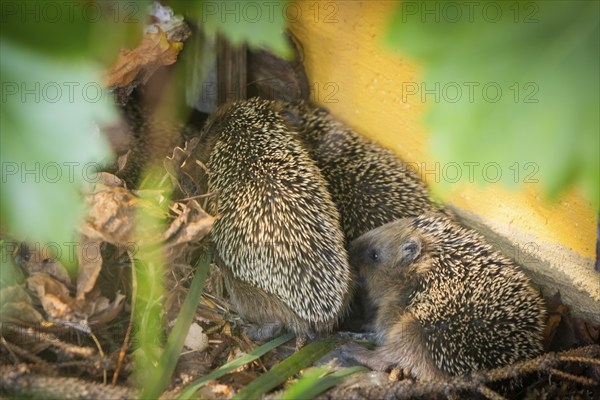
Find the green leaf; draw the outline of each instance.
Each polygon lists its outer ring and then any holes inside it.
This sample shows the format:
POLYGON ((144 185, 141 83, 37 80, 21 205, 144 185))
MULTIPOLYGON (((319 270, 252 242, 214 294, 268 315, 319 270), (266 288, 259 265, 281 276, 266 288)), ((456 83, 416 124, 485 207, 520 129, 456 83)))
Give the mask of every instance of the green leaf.
POLYGON ((199 379, 187 386, 177 398, 179 400, 187 400, 191 398, 197 390, 209 381, 217 379, 244 365, 257 359, 271 350, 285 343, 294 338, 294 334, 290 333, 273 340, 263 345, 258 347, 251 352, 237 359, 227 363, 219 368, 199 379))
POLYGON ((405 2, 399 5, 392 19, 386 43, 423 62, 424 82, 404 82, 404 100, 428 102, 429 110, 426 121, 431 131, 432 151, 443 167, 449 163, 458 163, 462 174, 458 180, 441 172, 440 184, 445 187, 456 182, 466 182, 469 177, 465 163, 477 163, 474 178, 477 183, 498 182, 511 186, 540 182, 548 197, 555 197, 569 187, 576 186, 582 189, 597 208, 600 194, 599 130, 598 110, 600 106, 600 41, 599 2, 566 1, 449 3, 437 2, 405 2))
POLYGON ((358 366, 348 368, 344 368, 334 372, 331 367, 324 366, 322 367, 316 367, 306 371, 298 381, 291 385, 277 398, 282 400, 289 399, 311 399, 332 387, 337 385, 343 381, 345 377, 359 372, 368 371, 368 367, 358 366))
POLYGON ((149 0, 137 0, 126 2, 82 2, 14 1, 1 3, 0 44, 0 68, 2 95, 0 132, 2 168, 0 203, 0 222, 14 234, 56 249, 54 256, 72 268, 77 256, 73 250, 75 228, 84 211, 80 193, 84 183, 96 182, 93 171, 110 159, 111 154, 106 140, 97 133, 97 126, 112 121, 116 116, 112 99, 103 89, 102 76, 103 69, 116 59, 120 48, 134 46, 141 36, 143 23, 147 20, 149 0))
MULTIPOLYGON (((76 226, 84 211, 80 192, 84 184, 95 181, 94 172, 101 163, 109 160, 110 151, 105 139, 98 133, 95 124, 107 123, 116 117, 111 100, 103 91, 100 83, 100 70, 92 64, 86 63, 58 62, 51 58, 29 51, 9 40, 0 38, 0 78, 2 89, 0 128, 0 157, 2 161, 2 177, 0 195, 0 223, 8 228, 11 233, 34 242, 53 243, 63 246, 73 238, 76 226)), ((66 261, 64 253, 57 256, 67 262, 73 262, 71 253, 66 261)))
POLYGON ((196 266, 196 272, 189 290, 177 318, 175 325, 168 338, 166 346, 158 364, 159 367, 155 369, 153 375, 144 385, 145 387, 141 398, 158 398, 168 383, 175 368, 182 349, 190 326, 194 318, 196 309, 200 299, 211 260, 211 255, 209 251, 205 256, 199 260, 196 266))
POLYGON ((252 48, 266 47, 281 57, 289 58, 293 55, 285 36, 286 23, 285 16, 287 1, 280 0, 265 2, 251 2, 219 0, 220 1, 201 1, 197 2, 177 1, 170 3, 174 10, 196 20, 208 35, 223 34, 234 46, 246 43, 252 48))
POLYGON ((257 399, 274 388, 283 383, 288 379, 303 369, 306 368, 322 357, 343 341, 335 339, 327 339, 310 343, 306 346, 276 365, 269 371, 265 373, 240 390, 234 398, 235 400, 250 399, 257 399))
MULTIPOLYGON (((135 295, 132 310, 134 317, 134 372, 134 382, 140 389, 150 385, 149 381, 154 383, 160 375, 161 361, 165 358, 164 347, 165 343, 164 320, 164 292, 165 254, 161 238, 166 228, 166 222, 167 208, 170 203, 171 188, 167 183, 161 195, 167 199, 156 202, 155 193, 145 190, 137 191, 141 200, 136 208, 135 217, 136 222, 134 237, 139 238, 137 241, 138 247, 136 252, 132 285, 135 295)), ((153 386, 152 390, 157 390, 157 386, 153 386)))
POLYGON ((42 0, 28 0, 26 1, 3 1, 1 5, 2 14, 1 21, 1 35, 19 46, 27 48, 55 59, 84 59, 103 60, 106 66, 115 59, 121 47, 133 47, 138 43, 143 32, 143 26, 148 17, 148 6, 152 3, 148 0, 133 0, 124 2, 114 1, 105 2, 79 1, 51 2, 42 0))

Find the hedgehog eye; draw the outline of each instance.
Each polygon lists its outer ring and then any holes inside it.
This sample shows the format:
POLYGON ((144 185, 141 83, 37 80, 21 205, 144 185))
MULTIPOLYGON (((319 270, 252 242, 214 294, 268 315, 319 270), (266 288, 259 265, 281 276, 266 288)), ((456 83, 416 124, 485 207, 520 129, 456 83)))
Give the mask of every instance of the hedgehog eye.
POLYGON ((379 257, 380 258, 379 254, 376 250, 372 250, 370 254, 371 259, 374 261, 379 261, 379 257))

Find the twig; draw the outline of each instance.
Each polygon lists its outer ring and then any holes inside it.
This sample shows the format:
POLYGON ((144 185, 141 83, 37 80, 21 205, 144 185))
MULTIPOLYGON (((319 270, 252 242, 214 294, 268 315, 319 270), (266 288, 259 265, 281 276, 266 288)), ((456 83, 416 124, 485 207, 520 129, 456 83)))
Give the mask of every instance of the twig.
MULTIPOLYGON (((100 356, 102 358, 106 357, 105 356, 105 354, 102 348, 101 344, 96 336, 90 330, 90 336, 96 345, 100 356)), ((102 367, 103 373, 103 383, 106 384, 107 382, 107 371, 105 367, 102 367)))
POLYGON ((355 377, 352 384, 338 386, 319 398, 338 399, 389 398, 404 399, 414 397, 421 397, 434 394, 441 394, 449 396, 462 391, 478 392, 490 400, 500 400, 505 398, 485 385, 486 384, 499 381, 512 379, 529 373, 542 371, 564 379, 570 380, 585 385, 594 385, 598 383, 594 380, 586 377, 578 376, 555 369, 558 364, 566 362, 575 362, 589 364, 599 364, 600 346, 596 345, 591 345, 558 353, 548 353, 533 359, 519 362, 503 367, 487 371, 479 371, 463 377, 454 377, 440 381, 433 381, 413 382, 409 381, 391 382, 377 385, 369 384, 368 380, 362 381, 356 381, 360 376, 355 377))
POLYGON ((580 383, 584 385, 591 385, 589 386, 596 384, 595 380, 594 380, 590 378, 582 377, 571 374, 558 370, 554 368, 548 368, 547 371, 553 375, 555 375, 564 379, 571 380, 580 383))
POLYGON ((17 345, 9 342, 3 337, 0 337, 1 343, 6 347, 13 359, 13 362, 17 363, 20 361, 16 355, 17 354, 22 357, 27 359, 29 361, 37 364, 50 365, 46 361, 40 358, 17 345))
POLYGON ((79 356, 85 358, 92 356, 95 352, 95 348, 78 346, 62 341, 53 334, 48 333, 28 327, 24 327, 17 325, 11 325, 13 324, 5 326, 14 332, 25 336, 37 342, 41 342, 48 345, 53 346, 72 356, 79 356))
POLYGON ((112 380, 112 386, 116 385, 121 368, 126 355, 127 350, 129 343, 131 333, 134 322, 134 314, 136 302, 137 292, 137 280, 135 270, 135 266, 133 257, 130 252, 127 253, 131 263, 132 285, 131 306, 130 313, 130 317, 126 331, 123 343, 120 349, 115 369, 112 380))
POLYGON ((83 380, 84 379, 48 376, 44 376, 31 372, 36 369, 26 364, 22 364, 17 366, 0 366, 0 392, 5 393, 13 394, 19 397, 46 398, 80 399, 80 400, 101 398, 120 399, 126 399, 137 398, 138 393, 129 388, 123 387, 109 386, 83 380))

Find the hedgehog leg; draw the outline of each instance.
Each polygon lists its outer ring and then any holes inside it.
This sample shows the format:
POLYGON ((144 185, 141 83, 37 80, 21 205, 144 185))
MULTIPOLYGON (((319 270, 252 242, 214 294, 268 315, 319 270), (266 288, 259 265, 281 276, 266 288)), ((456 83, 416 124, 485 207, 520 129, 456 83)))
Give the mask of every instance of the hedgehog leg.
POLYGON ((254 327, 250 327, 245 331, 249 337, 261 341, 269 339, 275 336, 284 329, 290 330, 298 335, 309 334, 311 330, 310 324, 306 321, 302 319, 291 309, 274 295, 270 294, 259 288, 234 277, 228 269, 218 264, 222 271, 226 287, 229 294, 231 303, 239 314, 247 321, 255 325, 254 327))
POLYGON ((281 334, 284 329, 283 324, 278 321, 274 322, 270 322, 261 324, 250 324, 244 327, 243 330, 244 334, 252 341, 266 341, 277 336, 281 334))
POLYGON ((345 361, 353 361, 366 366, 376 371, 384 371, 394 366, 395 362, 390 362, 383 357, 376 351, 371 351, 354 342, 344 344, 340 348, 340 357, 345 361))
POLYGON ((394 360, 398 367, 409 370, 414 377, 420 380, 432 380, 443 379, 448 376, 436 366, 432 356, 427 348, 421 324, 411 313, 404 313, 397 322, 393 324, 389 331, 386 335, 384 343, 376 351, 379 357, 388 360, 394 360))
POLYGON ((443 378, 447 375, 437 368, 425 344, 420 324, 411 313, 405 313, 400 318, 391 328, 382 345, 372 352, 355 343, 347 343, 341 347, 342 358, 353 360, 374 370, 383 371, 395 367, 409 371, 410 375, 421 380, 435 380, 443 378))

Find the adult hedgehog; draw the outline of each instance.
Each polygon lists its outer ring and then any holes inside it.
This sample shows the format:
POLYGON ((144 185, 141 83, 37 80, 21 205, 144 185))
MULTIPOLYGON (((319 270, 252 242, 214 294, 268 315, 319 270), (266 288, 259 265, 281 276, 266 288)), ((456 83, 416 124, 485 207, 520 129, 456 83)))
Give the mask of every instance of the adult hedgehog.
POLYGON ((342 229, 348 242, 368 231, 400 218, 417 216, 426 211, 438 208, 430 198, 427 186, 411 169, 390 150, 364 138, 336 119, 326 110, 305 102, 294 102, 285 105, 287 118, 298 129, 300 137, 323 174, 329 191, 339 211, 342 229))
POLYGON ((460 226, 446 217, 435 213, 428 213, 415 218, 409 218, 390 223, 367 233, 351 243, 349 252, 352 262, 365 280, 369 298, 378 308, 375 326, 380 346, 372 352, 357 345, 350 345, 345 349, 351 357, 375 369, 384 369, 391 366, 407 369, 417 378, 429 380, 507 365, 519 360, 535 357, 542 352, 542 333, 545 321, 545 309, 543 301, 528 279, 512 261, 493 249, 479 233, 460 226))
POLYGON ((215 223, 210 235, 216 252, 216 262, 223 272, 227 289, 238 312, 249 320, 264 325, 284 326, 300 335, 329 332, 347 307, 351 293, 352 279, 342 232, 339 227, 339 216, 319 170, 281 114, 279 106, 274 102, 253 98, 249 100, 224 105, 207 121, 202 137, 205 148, 211 150, 207 165, 210 171, 208 189, 219 192, 218 211, 220 217, 215 223))

